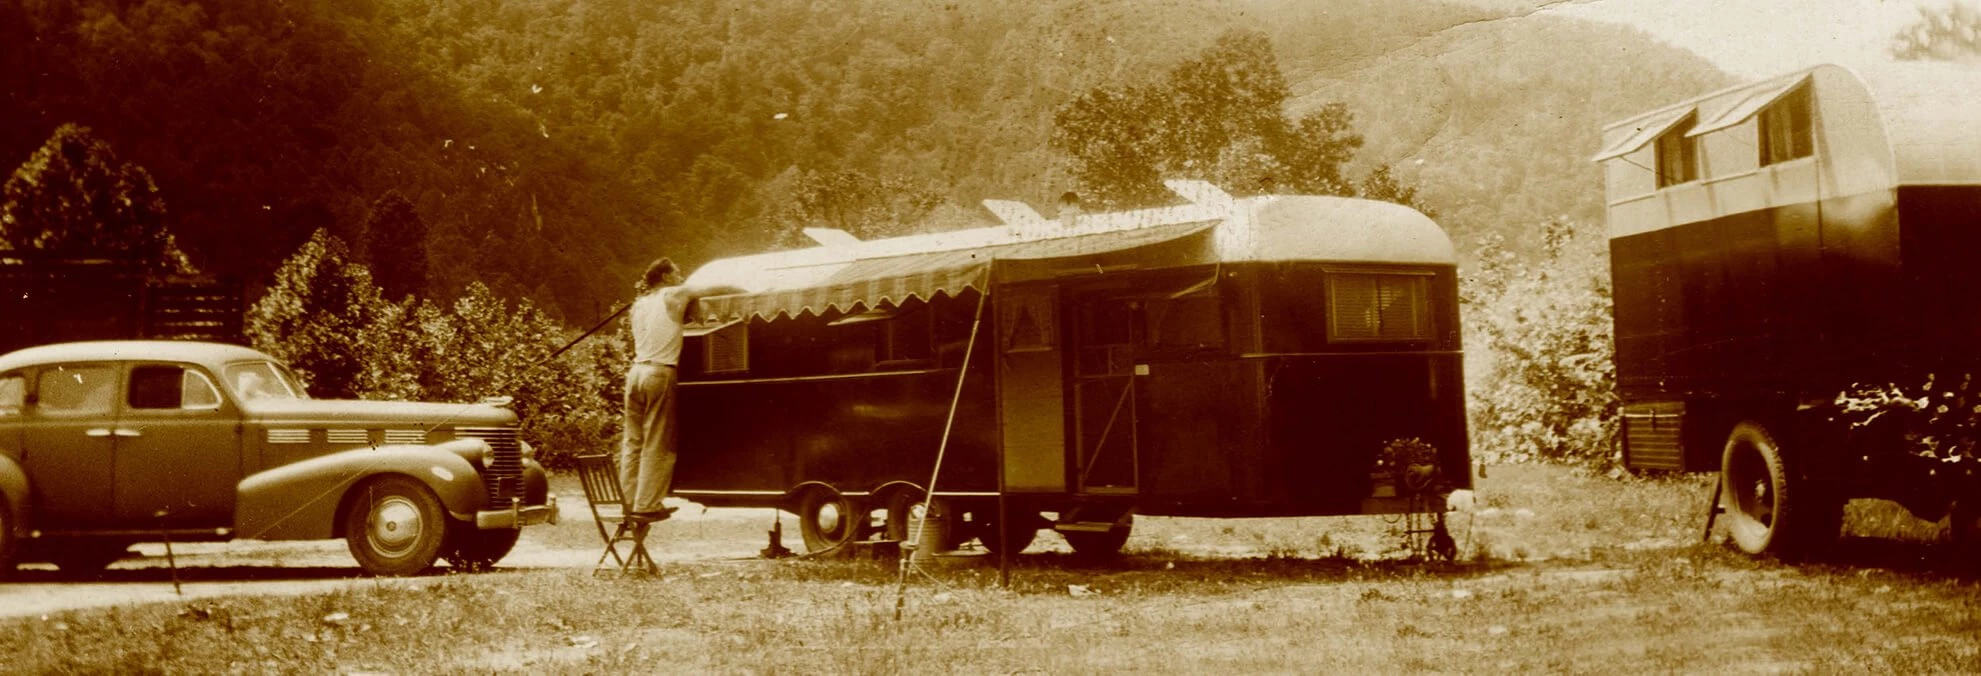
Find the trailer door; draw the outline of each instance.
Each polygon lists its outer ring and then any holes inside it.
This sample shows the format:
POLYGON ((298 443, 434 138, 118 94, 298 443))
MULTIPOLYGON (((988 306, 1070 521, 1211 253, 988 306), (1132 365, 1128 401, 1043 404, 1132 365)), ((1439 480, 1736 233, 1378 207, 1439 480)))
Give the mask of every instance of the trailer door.
POLYGON ((1135 346, 1138 340, 1140 299, 1103 293, 1075 298, 1069 308, 1071 325, 1069 347, 1073 357, 1071 380, 1073 384, 1072 437, 1076 443, 1074 473, 1076 492, 1088 494, 1136 494, 1138 462, 1135 346))
POLYGON ((990 296, 997 307, 996 331, 999 360, 998 387, 1005 491, 1021 493, 1064 492, 1066 485, 1065 419, 1062 351, 1058 315, 1058 289, 1053 285, 1004 286, 990 296))

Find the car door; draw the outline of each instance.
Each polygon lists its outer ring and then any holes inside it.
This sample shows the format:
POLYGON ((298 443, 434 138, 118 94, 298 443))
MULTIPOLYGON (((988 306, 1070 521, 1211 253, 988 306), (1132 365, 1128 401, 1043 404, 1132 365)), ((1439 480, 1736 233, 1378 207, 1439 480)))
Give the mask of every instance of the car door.
POLYGON ((130 366, 126 379, 128 385, 115 429, 114 473, 116 516, 127 527, 190 529, 231 527, 237 487, 242 475, 240 453, 241 431, 239 411, 223 397, 213 378, 200 367, 186 364, 137 363, 130 366))
POLYGON ((29 390, 21 421, 19 441, 22 464, 27 474, 37 527, 50 533, 108 527, 113 514, 112 490, 113 428, 120 372, 116 364, 91 363, 45 366, 30 372, 29 390))

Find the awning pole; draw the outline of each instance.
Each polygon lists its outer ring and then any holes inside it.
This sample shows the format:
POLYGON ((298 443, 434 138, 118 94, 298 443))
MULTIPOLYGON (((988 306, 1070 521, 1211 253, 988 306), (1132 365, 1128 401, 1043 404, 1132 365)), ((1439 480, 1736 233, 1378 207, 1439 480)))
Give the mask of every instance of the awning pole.
MULTIPOLYGON (((981 291, 964 357, 959 372, 958 380, 947 415, 932 474, 927 487, 919 521, 924 522, 912 532, 918 533, 927 528, 926 520, 934 495, 954 421, 980 329, 983 312, 989 292, 981 291)), ((895 621, 901 621, 905 602, 905 589, 911 553, 905 547, 900 555, 898 587, 895 608, 895 621)))

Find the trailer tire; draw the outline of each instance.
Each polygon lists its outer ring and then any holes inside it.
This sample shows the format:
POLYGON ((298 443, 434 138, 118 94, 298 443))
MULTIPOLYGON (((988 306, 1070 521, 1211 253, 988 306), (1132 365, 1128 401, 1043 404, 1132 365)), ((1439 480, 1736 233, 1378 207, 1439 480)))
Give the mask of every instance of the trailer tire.
POLYGON ((859 530, 860 512, 850 499, 829 486, 817 485, 805 489, 799 496, 797 511, 801 535, 808 553, 812 555, 822 554, 841 548, 855 539, 859 530))
POLYGON ((1109 558, 1117 555, 1122 549, 1132 530, 1133 516, 1126 516, 1118 525, 1106 531, 1066 531, 1061 533, 1077 556, 1093 559, 1109 558))
POLYGON ((1728 532, 1736 546, 1750 555, 1770 555, 1786 558, 1800 558, 1823 548, 1835 541, 1840 525, 1843 502, 1798 474, 1788 455, 1765 426, 1755 421, 1742 421, 1731 430, 1723 453, 1721 474, 1728 532))
POLYGON ((913 533, 913 520, 917 514, 917 508, 925 503, 925 495, 920 489, 903 487, 889 492, 882 500, 882 507, 885 514, 883 530, 885 540, 907 543, 913 533))
POLYGON ((1021 553, 1033 543, 1039 531, 1047 525, 1046 521, 1035 512, 1015 512, 1011 514, 1012 519, 1008 526, 1000 526, 996 509, 992 507, 979 512, 985 517, 975 524, 975 535, 989 553, 998 554, 1007 550, 1014 555, 1021 553), (1007 531, 1000 537, 1001 531, 1007 531))
POLYGON ((1949 518, 1950 526, 1950 535, 1955 555, 1969 565, 1981 571, 1981 502, 1973 499, 1960 499, 1953 504, 1949 518))

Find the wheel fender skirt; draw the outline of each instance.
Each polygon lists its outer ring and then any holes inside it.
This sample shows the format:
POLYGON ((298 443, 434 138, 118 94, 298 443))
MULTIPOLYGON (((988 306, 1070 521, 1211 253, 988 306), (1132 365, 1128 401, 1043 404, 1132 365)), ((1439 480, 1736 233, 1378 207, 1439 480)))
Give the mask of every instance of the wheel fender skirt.
POLYGON ((28 509, 29 484, 24 469, 8 456, 0 454, 0 500, 4 500, 13 518, 9 526, 15 529, 16 535, 25 537, 32 529, 33 516, 28 509))
POLYGON ((338 536, 337 522, 346 494, 369 478, 386 474, 402 474, 425 484, 433 491, 453 519, 472 520, 487 498, 479 474, 454 446, 466 443, 481 444, 480 440, 459 440, 437 445, 408 445, 353 449, 296 462, 249 476, 238 485, 235 521, 238 539, 286 540, 330 539, 338 536))

